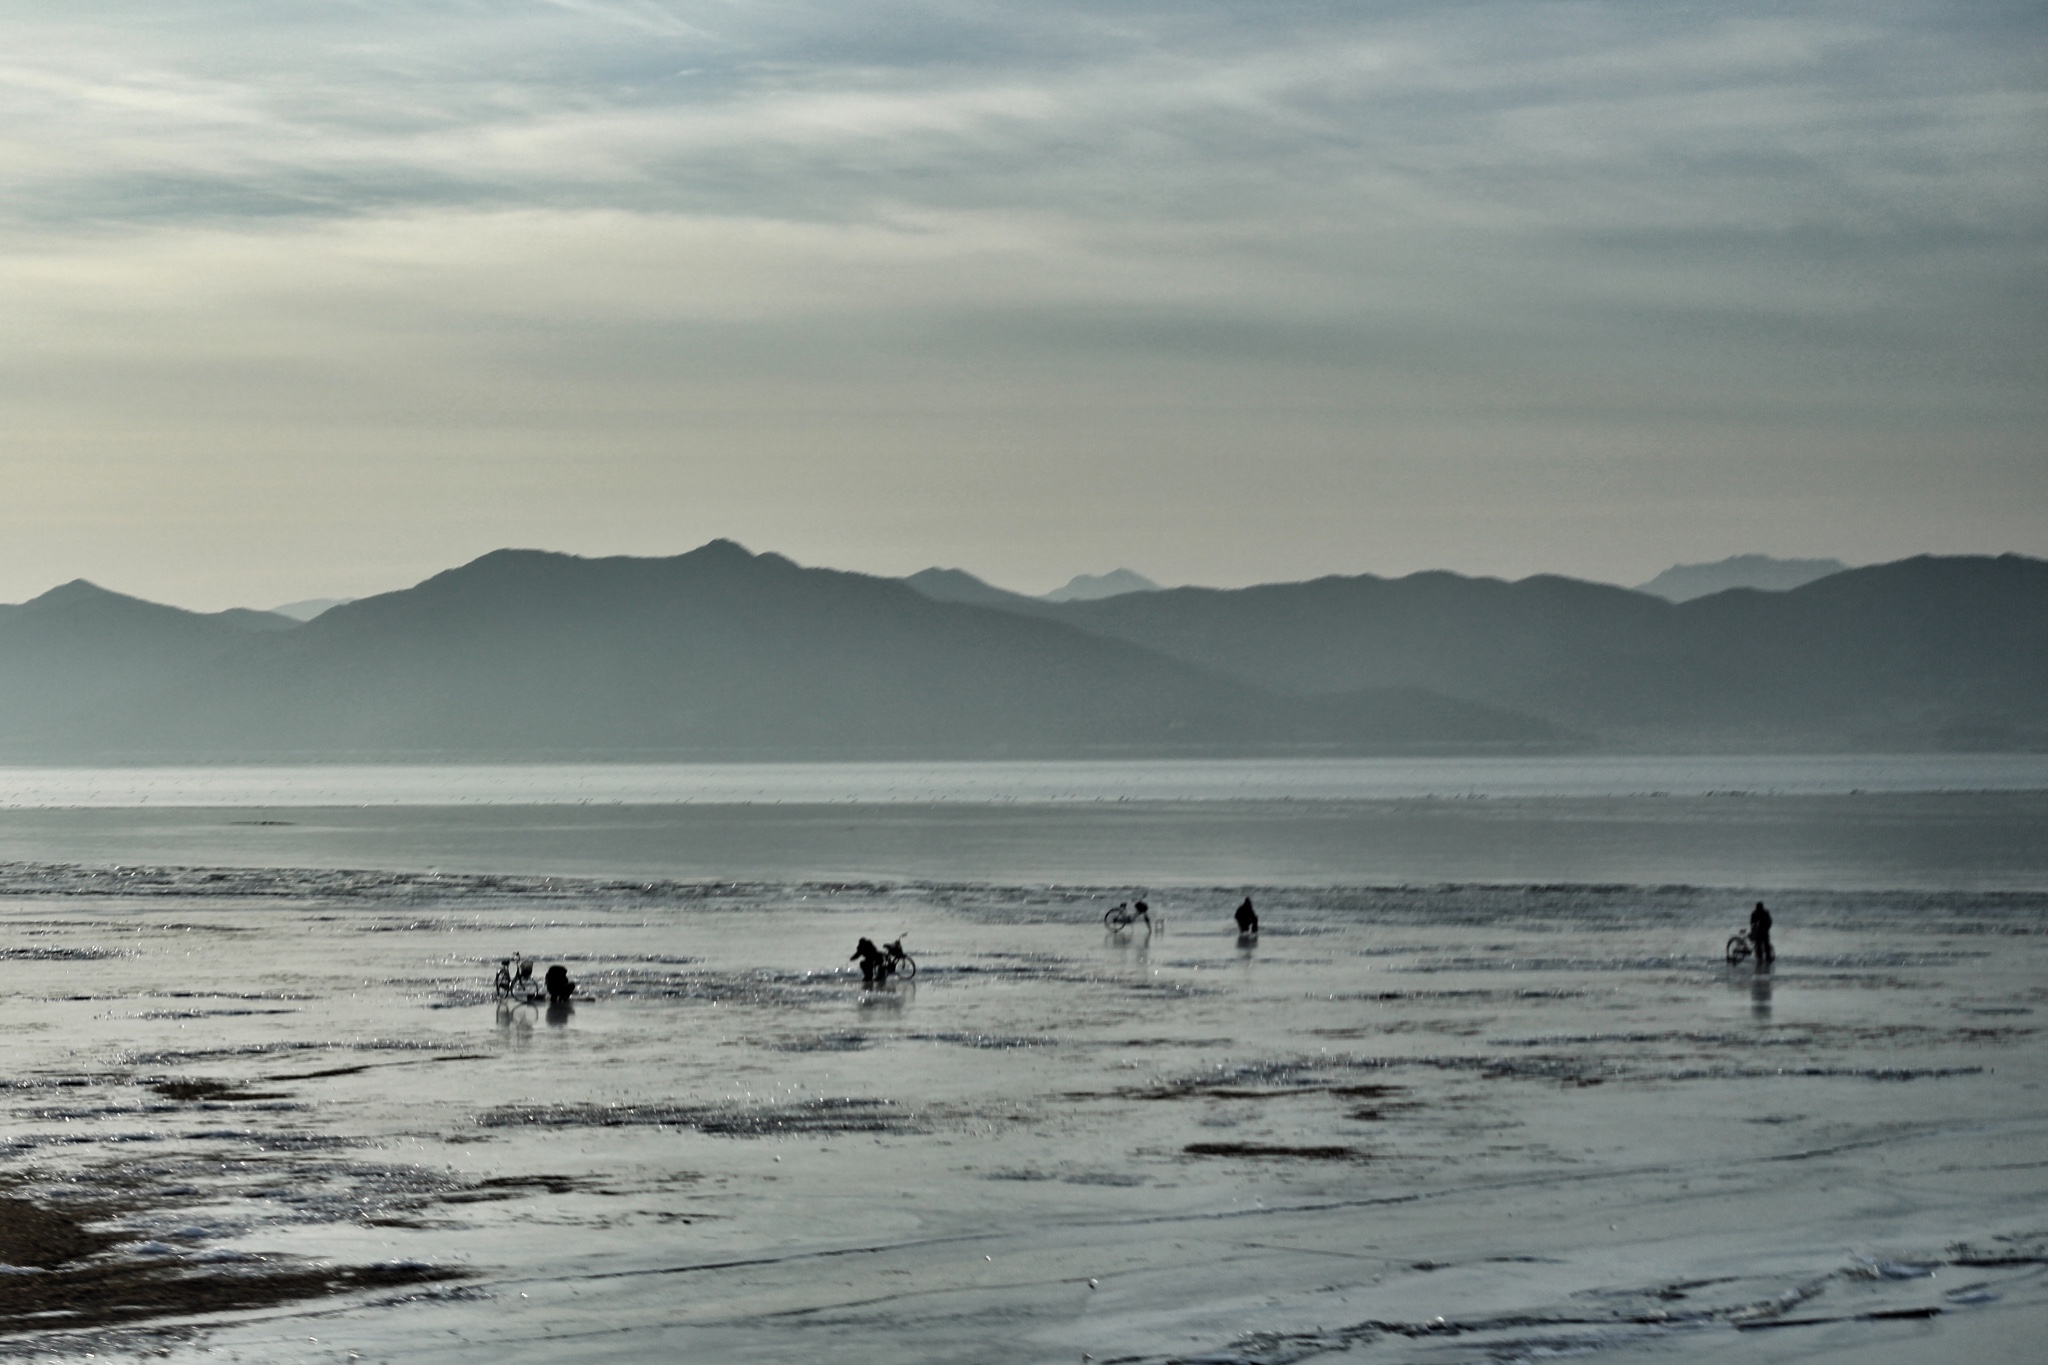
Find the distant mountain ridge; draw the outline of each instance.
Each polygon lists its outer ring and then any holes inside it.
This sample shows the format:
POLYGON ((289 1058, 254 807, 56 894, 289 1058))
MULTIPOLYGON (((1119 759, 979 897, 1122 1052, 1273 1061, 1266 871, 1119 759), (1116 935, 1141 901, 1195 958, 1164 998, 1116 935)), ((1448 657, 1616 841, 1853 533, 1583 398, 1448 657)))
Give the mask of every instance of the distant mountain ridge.
POLYGON ((995 587, 965 570, 931 567, 906 577, 903 581, 924 596, 936 601, 966 603, 976 605, 1015 607, 1035 603, 1038 599, 995 587))
POLYGON ((314 598, 289 603, 268 609, 273 614, 285 616, 302 623, 310 620, 338 605, 344 605, 356 598, 314 598))
POLYGON ((1556 742, 1560 732, 1541 721, 1404 687, 1316 697, 1285 696, 1060 623, 966 604, 934 602, 899 581, 817 569, 720 541, 669 559, 585 559, 536 551, 500 550, 408 589, 334 607, 304 625, 273 632, 92 590, 77 594, 83 616, 48 607, 31 621, 0 616, 0 753, 58 759, 126 757, 734 757, 1015 756, 1105 753, 1335 752, 1556 742), (106 645, 86 661, 103 685, 78 696, 75 635, 106 645), (138 625, 131 638, 101 638, 100 618, 127 615, 138 625))
POLYGON ((1118 568, 1101 575, 1080 574, 1069 580, 1066 584, 1043 595, 1042 600, 1052 603, 1097 600, 1138 592, 1155 592, 1160 590, 1160 585, 1128 568, 1118 568))
POLYGON ((963 569, 934 567, 907 576, 903 581, 933 600, 965 602, 981 605, 997 605, 1015 609, 1038 603, 1097 600, 1128 593, 1160 591, 1159 585, 1129 569, 1118 569, 1103 575, 1079 574, 1062 586, 1036 598, 996 587, 963 569))
POLYGON ((921 584, 802 566, 722 541, 668 559, 586 559, 537 551, 501 550, 404 590, 333 607, 304 625, 263 612, 192 613, 73 583, 0 612, 0 757, 41 761, 314 758, 948 757, 1463 751, 1588 743, 1633 750, 2048 748, 2048 563, 2018 556, 1923 558, 1845 571, 1782 593, 1737 589, 1677 604, 1626 589, 1544 575, 1512 583, 1445 573, 1325 579, 1231 590, 1178 588, 1056 604, 1001 591, 957 571, 929 571, 921 584), (980 600, 934 600, 934 588, 980 600))
POLYGON ((1746 588, 1768 591, 1787 591, 1846 570, 1849 566, 1837 559, 1779 559, 1759 554, 1746 554, 1711 563, 1674 565, 1635 589, 1679 603, 1733 589, 1746 588))
POLYGON ((1366 576, 1228 590, 1184 588, 1058 607, 1057 619, 1268 687, 1311 693, 1372 686, 1413 686, 1531 714, 1627 747, 2048 748, 2048 562, 2007 554, 2000 557, 1922 557, 1835 574, 1786 592, 1733 590, 1675 605, 1630 590, 1547 575, 1510 583, 1437 572, 1390 580, 1366 576))

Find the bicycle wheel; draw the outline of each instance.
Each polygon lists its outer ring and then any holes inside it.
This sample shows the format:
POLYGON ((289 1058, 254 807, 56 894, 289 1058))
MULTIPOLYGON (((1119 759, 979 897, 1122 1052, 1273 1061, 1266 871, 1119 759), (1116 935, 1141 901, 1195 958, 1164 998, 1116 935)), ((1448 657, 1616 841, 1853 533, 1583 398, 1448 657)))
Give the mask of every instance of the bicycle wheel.
POLYGON ((1134 918, 1131 913, 1120 908, 1113 908, 1105 913, 1103 921, 1106 928, 1113 933, 1128 928, 1134 918))
POLYGON ((1728 940, 1725 950, 1725 957, 1729 965, 1737 965, 1749 958, 1751 951, 1751 944, 1747 935, 1738 933, 1728 940))
POLYGON ((912 981, 916 978, 918 969, 917 964, 912 957, 905 955, 895 963, 895 973, 904 982, 912 981))

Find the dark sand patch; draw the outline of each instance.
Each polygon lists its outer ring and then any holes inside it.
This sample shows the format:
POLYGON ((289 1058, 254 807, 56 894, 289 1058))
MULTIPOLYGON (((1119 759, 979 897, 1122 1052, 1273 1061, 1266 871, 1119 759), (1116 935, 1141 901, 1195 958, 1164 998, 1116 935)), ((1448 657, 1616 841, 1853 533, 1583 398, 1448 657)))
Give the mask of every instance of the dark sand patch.
POLYGON ((520 1198, 533 1193, 566 1194, 587 1188, 589 1182, 579 1177, 563 1175, 533 1175, 529 1176, 496 1177, 480 1180, 468 1189, 444 1196, 440 1202, 450 1204, 497 1202, 520 1198))
POLYGON ((1361 1161, 1370 1159, 1367 1154, 1346 1146, 1293 1146, 1246 1143, 1193 1143, 1182 1147, 1186 1155, 1266 1159, 1289 1159, 1339 1161, 1361 1161))
POLYGON ((156 1320, 269 1307, 292 1301, 465 1278, 470 1272, 407 1261, 367 1266, 317 1266, 287 1257, 248 1257, 229 1262, 196 1263, 179 1257, 140 1254, 135 1248, 143 1234, 95 1226, 106 1219, 136 1210, 131 1206, 100 1204, 74 1210, 49 1208, 16 1196, 0 1196, 0 1259, 19 1270, 0 1277, 0 1334, 131 1325, 156 1320))
MULTIPOLYGON (((76 1217, 12 1196, 0 1196, 0 1261, 10 1266, 47 1269, 97 1254, 122 1241, 119 1235, 90 1229, 76 1217)), ((0 1284, 0 1302, 4 1302, 6 1286, 0 1284)))
POLYGON ((236 1102, 293 1099, 288 1092, 243 1090, 237 1082, 195 1078, 191 1079, 168 1079, 146 1082, 148 1088, 164 1098, 183 1103, 204 1102, 236 1102))
POLYGON ((605 1127, 644 1126, 686 1128, 710 1135, 744 1137, 868 1133, 883 1134, 927 1131, 923 1121, 886 1099, 848 1097, 822 1099, 780 1106, 711 1106, 672 1104, 582 1104, 507 1106, 484 1113, 477 1122, 485 1128, 540 1127, 605 1127))

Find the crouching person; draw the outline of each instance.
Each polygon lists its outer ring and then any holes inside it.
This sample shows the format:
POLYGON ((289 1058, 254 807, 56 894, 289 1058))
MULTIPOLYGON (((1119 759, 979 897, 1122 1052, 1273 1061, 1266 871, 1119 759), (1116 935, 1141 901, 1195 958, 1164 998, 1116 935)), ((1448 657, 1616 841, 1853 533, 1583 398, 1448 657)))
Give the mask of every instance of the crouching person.
POLYGON ((864 985, 873 985, 885 978, 888 972, 887 956, 869 938, 861 937, 858 942, 856 948, 849 961, 860 961, 864 985))

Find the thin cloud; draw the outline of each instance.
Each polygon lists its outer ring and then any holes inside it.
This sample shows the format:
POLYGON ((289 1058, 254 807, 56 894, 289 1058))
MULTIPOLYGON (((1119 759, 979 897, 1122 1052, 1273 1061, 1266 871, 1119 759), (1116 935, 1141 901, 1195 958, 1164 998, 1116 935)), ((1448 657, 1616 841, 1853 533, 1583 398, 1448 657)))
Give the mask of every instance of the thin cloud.
MULTIPOLYGON (((1353 487, 1351 469, 1489 442, 1569 454, 1615 447, 1598 430, 1723 429, 1729 469, 1814 448, 1924 428, 1932 451, 1999 424, 1997 462, 2040 430, 2048 346, 2048 22, 2036 6, 1912 0, 1671 6, 1507 0, 868 3, 551 0, 45 4, 0 0, 0 383, 9 440, 58 487, 81 435, 136 449, 172 431, 180 448, 308 449, 343 426, 376 450, 547 443, 533 433, 635 431, 635 459, 711 411, 719 432, 782 432, 785 413, 844 404, 848 422, 819 437, 930 472, 976 441, 1029 452, 1048 430, 1151 475, 1209 436, 1181 415, 1240 404, 1244 451, 1290 450, 1304 488, 1353 487), (943 413, 900 442, 878 411, 943 413)), ((1881 550, 1787 546, 1869 560, 1881 550)), ((1204 477, 1236 484, 1212 449, 1204 477)))

